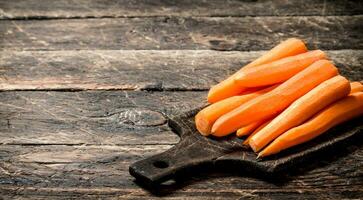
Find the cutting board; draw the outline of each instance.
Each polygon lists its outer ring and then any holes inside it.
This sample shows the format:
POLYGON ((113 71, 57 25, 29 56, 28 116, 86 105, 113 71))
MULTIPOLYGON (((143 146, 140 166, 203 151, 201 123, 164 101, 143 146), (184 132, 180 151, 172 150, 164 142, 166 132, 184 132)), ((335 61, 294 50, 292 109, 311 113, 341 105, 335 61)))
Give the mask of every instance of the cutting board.
POLYGON ((267 158, 257 160, 256 155, 251 149, 247 149, 242 145, 243 139, 238 138, 233 134, 228 137, 219 138, 205 137, 198 133, 195 127, 194 120, 194 116, 201 109, 196 109, 180 115, 168 118, 168 123, 171 129, 180 136, 180 142, 170 149, 164 152, 134 163, 129 167, 129 171, 132 176, 146 184, 151 185, 156 185, 173 178, 178 175, 179 176, 187 175, 187 172, 199 166, 219 166, 219 168, 233 165, 235 169, 239 169, 253 173, 259 173, 272 174, 277 173, 298 165, 310 159, 326 157, 336 148, 348 145, 356 137, 362 138, 363 122, 363 118, 357 118, 334 128, 313 140, 267 158))

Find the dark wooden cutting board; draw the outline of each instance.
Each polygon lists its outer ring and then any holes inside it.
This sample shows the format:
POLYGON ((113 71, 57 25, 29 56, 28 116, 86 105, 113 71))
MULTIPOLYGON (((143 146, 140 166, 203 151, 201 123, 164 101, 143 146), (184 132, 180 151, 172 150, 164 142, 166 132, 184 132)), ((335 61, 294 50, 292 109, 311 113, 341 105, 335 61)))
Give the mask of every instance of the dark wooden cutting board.
POLYGON ((129 167, 129 171, 132 176, 146 184, 151 185, 156 185, 179 176, 187 175, 187 170, 192 170, 199 166, 218 166, 221 168, 233 165, 234 169, 239 168, 254 173, 274 174, 288 169, 311 159, 318 159, 326 157, 337 148, 344 148, 354 139, 362 137, 363 123, 362 117, 355 119, 331 129, 326 133, 311 141, 280 153, 265 159, 256 160, 256 155, 251 149, 247 149, 242 146, 243 139, 238 138, 233 135, 228 137, 221 138, 205 137, 198 133, 195 128, 194 119, 195 114, 201 109, 197 109, 185 113, 181 115, 169 118, 169 125, 174 132, 179 135, 181 139, 179 143, 172 148, 164 152, 134 163, 129 167))

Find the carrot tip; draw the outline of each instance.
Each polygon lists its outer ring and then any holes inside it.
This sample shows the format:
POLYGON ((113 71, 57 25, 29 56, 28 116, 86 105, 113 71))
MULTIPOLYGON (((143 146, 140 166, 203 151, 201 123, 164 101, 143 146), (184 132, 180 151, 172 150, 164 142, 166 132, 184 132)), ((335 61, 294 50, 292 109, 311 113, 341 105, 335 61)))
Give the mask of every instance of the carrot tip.
POLYGON ((202 112, 201 112, 197 114, 195 118, 196 127, 200 134, 204 136, 206 136, 210 135, 210 131, 208 127, 209 127, 209 122, 204 119, 202 112))
POLYGON ((211 134, 207 133, 199 132, 201 135, 205 136, 209 136, 211 134))
POLYGON ((268 156, 266 155, 266 151, 264 150, 259 153, 258 154, 257 158, 260 158, 268 156))

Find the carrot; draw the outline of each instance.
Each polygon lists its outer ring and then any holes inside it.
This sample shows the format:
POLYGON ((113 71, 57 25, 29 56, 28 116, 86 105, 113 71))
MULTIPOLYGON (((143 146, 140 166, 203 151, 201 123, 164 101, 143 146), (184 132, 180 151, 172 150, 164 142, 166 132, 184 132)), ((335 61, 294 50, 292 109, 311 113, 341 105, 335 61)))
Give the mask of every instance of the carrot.
POLYGON ((244 103, 252 99, 276 88, 279 85, 275 85, 249 94, 238 96, 230 97, 214 104, 212 104, 200 111, 195 117, 195 122, 197 130, 201 133, 201 134, 206 136, 210 134, 212 125, 219 117, 228 112, 234 109, 244 103))
POLYGON ((326 56, 324 52, 319 50, 312 51, 288 57, 269 63, 253 67, 254 68, 244 68, 235 74, 235 79, 238 84, 243 87, 259 87, 272 84, 279 83, 285 81, 290 78, 316 61, 326 58, 326 56))
POLYGON ((259 91, 260 90, 273 86, 274 85, 269 85, 271 86, 257 87, 247 88, 242 92, 237 95, 243 95, 248 94, 259 91))
POLYGON ((251 133, 262 124, 265 122, 263 121, 259 121, 252 123, 246 126, 239 128, 236 133, 237 137, 240 137, 248 135, 251 133))
MULTIPOLYGON (((242 68, 248 68, 271 62, 288 56, 291 56, 306 52, 307 49, 303 41, 295 38, 291 38, 282 42, 266 53, 252 62, 242 68)), ((234 75, 233 75, 216 85, 211 88, 208 94, 208 102, 213 103, 229 97, 234 96, 239 94, 246 89, 235 83, 234 79, 234 75)))
POLYGON ((363 87, 362 83, 361 83, 357 81, 353 82, 350 83, 351 87, 351 93, 353 93, 363 91, 363 87))
POLYGON ((262 124, 255 130, 252 132, 246 140, 244 140, 242 144, 246 146, 249 146, 249 141, 252 137, 254 135, 266 126, 273 120, 271 119, 272 120, 268 120, 266 121, 262 124))
POLYGON ((337 68, 329 61, 325 60, 319 60, 294 76, 271 91, 252 100, 225 114, 218 119, 217 119, 212 128, 212 135, 227 135, 235 131, 239 128, 253 122, 269 118, 281 112, 293 102, 314 88, 322 82, 338 74, 337 68))
POLYGON ((269 143, 283 133, 289 129, 299 125, 325 107, 330 104, 348 95, 350 91, 350 85, 348 80, 342 76, 338 75, 322 83, 300 98, 293 103, 285 110, 280 114, 267 126, 261 130, 255 135, 250 139, 249 143, 251 147, 255 152, 259 151, 269 143))
POLYGON ((255 60, 244 67, 251 67, 256 66, 277 60, 286 57, 303 53, 307 51, 307 48, 302 40, 295 38, 289 38, 279 44, 273 48, 268 52, 255 60))
POLYGON ((363 115, 363 92, 357 92, 346 97, 332 104, 317 114, 305 123, 297 127, 291 129, 286 132, 280 136, 276 139, 262 151, 259 153, 258 157, 264 157, 270 155, 275 154, 281 151, 305 142, 309 141, 318 136, 322 134, 331 128, 339 124, 356 117, 363 115))

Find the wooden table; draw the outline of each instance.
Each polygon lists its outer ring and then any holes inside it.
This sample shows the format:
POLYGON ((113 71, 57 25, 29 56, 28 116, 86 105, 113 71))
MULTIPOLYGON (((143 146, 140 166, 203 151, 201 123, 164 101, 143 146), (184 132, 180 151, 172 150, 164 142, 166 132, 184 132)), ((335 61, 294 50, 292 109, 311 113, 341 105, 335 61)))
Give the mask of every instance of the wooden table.
POLYGON ((88 0, 73 1, 69 0, 0 0, 0 172, 0 196, 4 199, 50 199, 97 198, 152 199, 162 197, 169 199, 245 199, 292 199, 297 198, 326 199, 363 198, 363 147, 359 143, 349 146, 343 151, 297 168, 282 180, 264 180, 241 173, 222 174, 214 171, 194 175, 184 181, 164 186, 162 192, 151 192, 135 181, 128 173, 128 166, 136 161, 171 148, 179 139, 166 124, 166 116, 204 105, 208 88, 232 73, 280 41, 289 37, 298 37, 306 40, 311 49, 324 49, 339 67, 342 73, 354 80, 363 80, 363 1, 324 1, 316 0, 274 1, 212 1, 112 0, 108 1, 88 0))

